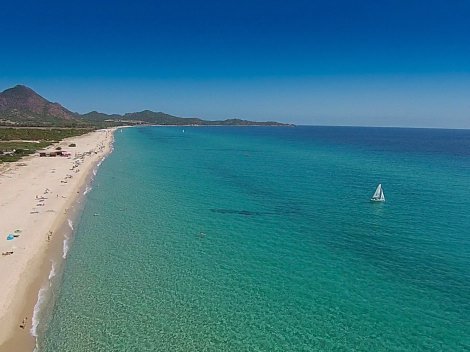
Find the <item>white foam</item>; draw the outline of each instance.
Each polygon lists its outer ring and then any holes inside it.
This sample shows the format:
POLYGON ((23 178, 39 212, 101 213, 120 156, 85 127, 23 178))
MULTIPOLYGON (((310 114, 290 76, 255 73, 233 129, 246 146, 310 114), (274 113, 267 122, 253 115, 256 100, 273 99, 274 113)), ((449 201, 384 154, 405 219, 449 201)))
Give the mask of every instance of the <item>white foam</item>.
MULTIPOLYGON (((94 168, 92 171, 93 175, 96 176, 97 174, 97 168, 94 168)), ((99 166, 98 164, 97 166, 99 166)))
POLYGON ((84 190, 83 195, 86 195, 88 193, 92 190, 92 187, 87 185, 85 191, 84 190))
MULTIPOLYGON (((39 290, 38 295, 37 301, 34 307, 33 312, 32 318, 31 323, 32 321, 32 326, 30 332, 32 336, 37 337, 37 329, 40 320, 39 317, 43 303, 46 301, 47 293, 52 284, 52 280, 56 274, 56 263, 53 261, 51 261, 51 269, 49 273, 48 279, 48 283, 39 290)), ((37 345, 34 350, 37 351, 37 345)))
MULTIPOLYGON (((62 258, 65 259, 69 250, 69 242, 70 238, 66 233, 63 243, 63 253, 62 258)), ((73 230, 73 223, 69 218, 68 220, 68 224, 71 230, 73 230)))
POLYGON ((69 238, 70 237, 66 236, 63 242, 63 254, 62 258, 65 259, 69 250, 69 238))
POLYGON ((51 261, 52 265, 52 267, 48 277, 49 281, 50 280, 54 277, 55 277, 56 273, 56 263, 53 261, 51 261))
POLYGON ((41 307, 45 299, 45 296, 48 289, 48 287, 43 287, 39 290, 38 294, 38 298, 36 303, 34 307, 32 319, 32 326, 30 330, 31 335, 35 337, 37 337, 37 329, 39 322, 39 315, 41 307))

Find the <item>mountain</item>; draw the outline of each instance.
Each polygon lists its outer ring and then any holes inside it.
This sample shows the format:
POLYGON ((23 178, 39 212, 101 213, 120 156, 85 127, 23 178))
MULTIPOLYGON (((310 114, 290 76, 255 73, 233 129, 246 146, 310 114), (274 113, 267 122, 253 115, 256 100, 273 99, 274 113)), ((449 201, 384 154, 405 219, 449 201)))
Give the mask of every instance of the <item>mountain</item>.
POLYGON ((108 120, 112 120, 114 121, 118 120, 122 118, 122 115, 116 114, 108 114, 102 113, 95 111, 93 111, 88 113, 80 115, 80 118, 85 121, 87 121, 93 123, 102 123, 108 120))
POLYGON ((73 113, 58 103, 54 103, 50 102, 29 88, 23 85, 18 85, 0 93, 0 125, 19 126, 44 126, 67 127, 87 127, 92 126, 101 127, 123 125, 151 124, 156 125, 226 125, 259 125, 280 126, 285 124, 274 122, 257 122, 238 119, 234 119, 210 121, 197 118, 186 118, 174 116, 161 112, 155 112, 148 110, 121 115, 117 114, 107 114, 94 111, 84 114, 73 113))
POLYGON ((29 88, 23 85, 17 85, 0 93, 0 123, 14 125, 40 126, 45 125, 71 125, 82 124, 75 114, 57 103, 50 102, 29 88))
POLYGON ((188 125, 205 126, 209 125, 224 126, 260 126, 264 125, 273 126, 282 126, 286 124, 271 121, 265 122, 258 122, 238 119, 216 120, 215 121, 205 120, 198 118, 187 118, 179 117, 160 112, 155 112, 148 110, 144 110, 144 111, 131 113, 127 113, 123 115, 108 115, 94 111, 80 116, 85 120, 92 123, 114 123, 135 125, 136 124, 169 125, 188 125))
POLYGON ((139 120, 145 123, 153 124, 157 124, 168 125, 174 124, 178 125, 183 124, 200 124, 203 120, 196 118, 185 118, 173 116, 162 112, 155 112, 148 110, 143 110, 145 111, 124 114, 123 118, 127 120, 139 120))

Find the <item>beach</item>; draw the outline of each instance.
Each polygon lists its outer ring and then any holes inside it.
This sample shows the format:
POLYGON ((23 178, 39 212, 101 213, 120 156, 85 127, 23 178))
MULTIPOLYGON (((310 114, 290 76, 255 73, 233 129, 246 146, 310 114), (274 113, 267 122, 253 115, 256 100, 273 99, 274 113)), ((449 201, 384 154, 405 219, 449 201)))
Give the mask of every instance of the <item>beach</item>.
POLYGON ((1 254, 0 259, 0 351, 32 351, 35 345, 34 335, 37 323, 33 312, 38 299, 38 292, 44 288, 59 263, 51 258, 65 259, 67 252, 69 235, 65 229, 73 230, 72 216, 80 198, 89 191, 88 184, 100 163, 112 149, 113 135, 114 129, 106 129, 67 139, 49 147, 45 152, 54 152, 59 145, 62 151, 68 152, 68 156, 42 157, 37 154, 24 158, 18 162, 0 165, 0 250, 1 254))

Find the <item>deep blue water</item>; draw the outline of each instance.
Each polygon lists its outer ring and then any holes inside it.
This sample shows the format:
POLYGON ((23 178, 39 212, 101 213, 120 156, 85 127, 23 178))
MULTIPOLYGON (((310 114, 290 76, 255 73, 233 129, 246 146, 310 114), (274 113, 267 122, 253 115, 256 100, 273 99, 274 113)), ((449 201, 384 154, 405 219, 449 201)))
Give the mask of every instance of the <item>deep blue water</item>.
POLYGON ((60 282, 56 286, 57 300, 47 319, 43 320, 39 345, 41 351, 351 351, 461 351, 470 349, 470 130, 316 127, 141 127, 116 132, 115 150, 101 167, 87 199, 60 282), (379 204, 368 201, 379 182, 383 185, 387 202, 379 204))

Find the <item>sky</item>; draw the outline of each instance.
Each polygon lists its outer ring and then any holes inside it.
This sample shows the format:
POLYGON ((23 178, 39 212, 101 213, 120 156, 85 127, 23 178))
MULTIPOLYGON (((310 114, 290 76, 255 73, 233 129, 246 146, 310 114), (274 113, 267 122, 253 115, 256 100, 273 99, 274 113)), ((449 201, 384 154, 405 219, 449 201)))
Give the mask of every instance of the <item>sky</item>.
POLYGON ((85 0, 79 1, 25 0, 3 3, 0 15, 0 91, 17 84, 25 84, 49 100, 59 102, 70 110, 82 113, 94 110, 109 113, 122 113, 147 109, 161 111, 180 116, 213 119, 238 118, 258 120, 274 120, 299 124, 470 128, 470 0, 424 1, 375 1, 255 0, 153 1, 85 0))

